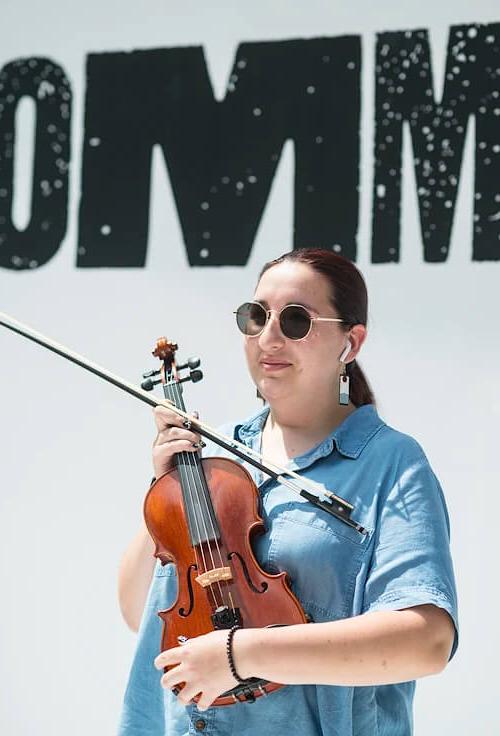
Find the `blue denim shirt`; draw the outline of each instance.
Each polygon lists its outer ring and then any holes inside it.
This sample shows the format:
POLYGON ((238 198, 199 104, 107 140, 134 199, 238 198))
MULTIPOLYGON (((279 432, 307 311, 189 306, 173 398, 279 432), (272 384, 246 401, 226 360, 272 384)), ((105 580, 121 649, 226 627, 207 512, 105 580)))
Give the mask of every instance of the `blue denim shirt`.
MULTIPOLYGON (((289 467, 354 504, 353 518, 369 531, 365 536, 247 465, 259 488, 266 532, 256 540, 254 549, 259 562, 268 572, 288 571, 294 593, 314 622, 333 621, 374 611, 402 609, 420 604, 433 604, 448 611, 457 629, 457 601, 449 543, 449 521, 442 490, 418 442, 384 424, 371 404, 356 409, 327 438, 306 453, 290 461, 289 467)), ((161 673, 152 664, 159 651, 161 623, 156 611, 167 609, 176 599, 177 589, 175 566, 157 564, 138 635, 137 647, 124 700, 118 736, 179 736, 202 733, 208 736, 260 736, 264 734, 298 736, 406 736, 412 733, 412 705, 415 681, 391 685, 354 687, 339 686, 289 685, 253 702, 198 711, 196 706, 183 707, 171 692, 160 686, 161 673)), ((259 451, 261 431, 269 410, 267 405, 244 423, 226 426, 221 430, 259 451)), ((217 447, 210 447, 210 455, 225 453, 217 447)), ((457 632, 450 657, 457 647, 457 632)))

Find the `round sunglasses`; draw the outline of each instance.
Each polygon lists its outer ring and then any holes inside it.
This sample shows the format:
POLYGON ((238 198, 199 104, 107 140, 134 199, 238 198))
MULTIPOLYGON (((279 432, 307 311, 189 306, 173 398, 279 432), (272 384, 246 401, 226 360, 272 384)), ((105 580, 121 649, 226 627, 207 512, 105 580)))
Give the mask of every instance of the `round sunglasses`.
POLYGON ((341 323, 345 321, 339 318, 317 317, 312 317, 304 306, 296 304, 285 305, 279 312, 275 310, 267 310, 258 302, 245 302, 234 312, 239 330, 245 335, 251 337, 257 337, 263 332, 272 312, 278 313, 280 328, 285 337, 294 340, 303 340, 309 335, 314 321, 333 322, 341 323))

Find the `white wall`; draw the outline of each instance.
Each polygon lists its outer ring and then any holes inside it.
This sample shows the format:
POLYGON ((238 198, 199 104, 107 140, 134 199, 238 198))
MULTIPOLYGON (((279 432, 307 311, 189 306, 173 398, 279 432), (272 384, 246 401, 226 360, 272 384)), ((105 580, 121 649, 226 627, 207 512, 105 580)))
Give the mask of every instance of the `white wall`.
MULTIPOLYGON (((271 1, 199 3, 191 1, 139 4, 128 1, 101 3, 16 3, 4 0, 0 16, 0 65, 25 55, 49 55, 67 70, 74 92, 69 230, 62 247, 44 268, 21 272, 0 270, 0 308, 136 383, 154 361, 150 355, 157 337, 165 333, 180 344, 180 356, 202 356, 205 381, 186 390, 186 402, 212 425, 247 414, 255 405, 231 311, 251 294, 260 265, 291 247, 293 151, 288 143, 247 268, 189 268, 168 180, 159 155, 154 157, 148 262, 145 269, 75 269, 75 261, 83 112, 85 55, 90 52, 203 44, 217 96, 222 98, 236 47, 242 41, 363 34, 361 214, 358 263, 367 280, 371 299, 371 331, 362 362, 374 386, 382 416, 391 424, 415 436, 423 444, 444 487, 452 522, 452 545, 459 589, 461 644, 456 658, 442 675, 419 682, 416 703, 416 734, 492 734, 498 731, 497 694, 497 520, 500 515, 497 461, 500 413, 498 329, 497 325, 499 262, 471 262, 473 139, 469 129, 450 256, 444 264, 424 264, 409 145, 405 140, 402 258, 398 265, 370 264, 370 246, 375 32, 430 28, 436 84, 441 85, 449 25, 459 23, 500 21, 500 10, 492 0, 379 4, 366 0, 345 4, 311 0, 307 4, 271 1)), ((0 436, 0 732, 20 736, 115 732, 135 640, 121 619, 116 601, 116 576, 120 555, 140 523, 142 500, 151 477, 150 448, 154 432, 149 408, 72 365, 1 329, 0 436)), ((27 166, 19 175, 18 192, 27 191, 30 174, 27 166)))

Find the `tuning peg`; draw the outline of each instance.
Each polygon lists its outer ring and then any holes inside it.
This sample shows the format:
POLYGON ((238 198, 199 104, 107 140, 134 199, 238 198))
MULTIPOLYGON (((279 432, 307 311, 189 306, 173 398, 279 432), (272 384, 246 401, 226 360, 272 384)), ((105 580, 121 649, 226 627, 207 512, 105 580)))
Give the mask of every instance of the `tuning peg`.
POLYGON ((193 357, 189 357, 191 358, 188 358, 187 362, 181 365, 177 366, 178 370, 182 370, 183 369, 188 368, 191 370, 198 368, 201 362, 199 358, 193 357))
POLYGON ((141 388, 146 391, 150 391, 153 390, 154 386, 160 383, 161 383, 161 379, 155 380, 150 379, 152 378, 147 378, 146 380, 141 383, 141 388))
POLYGON ((199 381, 203 378, 203 372, 200 370, 195 370, 190 372, 190 375, 186 376, 178 381, 180 382, 178 383, 183 383, 189 381, 193 381, 193 383, 195 383, 199 381))
POLYGON ((151 370, 144 373, 142 375, 145 379, 161 373, 161 369, 157 370, 151 370))

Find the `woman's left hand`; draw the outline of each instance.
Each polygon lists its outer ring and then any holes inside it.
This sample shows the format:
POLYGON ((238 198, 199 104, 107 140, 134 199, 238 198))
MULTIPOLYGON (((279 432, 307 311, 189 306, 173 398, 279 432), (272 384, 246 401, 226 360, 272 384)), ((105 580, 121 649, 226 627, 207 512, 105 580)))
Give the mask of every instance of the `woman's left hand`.
POLYGON ((219 695, 233 688, 238 684, 231 673, 227 656, 226 647, 228 630, 217 630, 189 640, 180 646, 166 650, 156 657, 154 663, 156 668, 172 667, 161 677, 161 685, 165 688, 183 687, 177 697, 183 704, 188 705, 196 696, 200 695, 197 705, 199 710, 206 710, 219 695))

